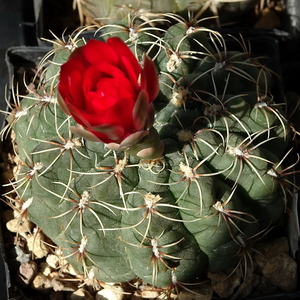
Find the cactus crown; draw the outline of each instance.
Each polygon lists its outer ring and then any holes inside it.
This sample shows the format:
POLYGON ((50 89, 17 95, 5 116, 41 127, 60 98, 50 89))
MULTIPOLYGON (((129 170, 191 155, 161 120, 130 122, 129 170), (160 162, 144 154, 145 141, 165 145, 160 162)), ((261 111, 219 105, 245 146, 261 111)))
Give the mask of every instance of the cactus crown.
POLYGON ((137 276, 148 283, 161 287, 192 281, 203 272, 223 270, 238 265, 246 240, 262 235, 278 222, 284 213, 293 187, 288 178, 289 168, 285 166, 291 137, 289 125, 282 108, 270 92, 276 76, 265 64, 264 58, 254 56, 245 40, 235 40, 240 50, 227 49, 227 40, 220 33, 201 27, 199 23, 191 24, 175 14, 164 14, 167 26, 155 27, 162 17, 150 20, 136 14, 103 26, 93 37, 104 42, 111 37, 118 37, 126 43, 139 62, 143 62, 144 54, 151 58, 157 68, 160 90, 153 104, 155 113, 153 125, 154 137, 163 144, 164 150, 154 157, 143 156, 145 144, 132 154, 127 148, 115 150, 103 143, 82 138, 69 128, 77 127, 74 118, 66 115, 58 104, 56 94, 60 68, 76 49, 87 42, 77 34, 64 43, 57 41, 53 50, 41 62, 41 81, 37 89, 32 91, 19 102, 17 94, 7 121, 15 132, 19 155, 23 165, 16 182, 12 184, 31 220, 57 245, 62 248, 64 257, 80 272, 86 275, 93 273, 98 280, 112 282, 129 281, 137 276))

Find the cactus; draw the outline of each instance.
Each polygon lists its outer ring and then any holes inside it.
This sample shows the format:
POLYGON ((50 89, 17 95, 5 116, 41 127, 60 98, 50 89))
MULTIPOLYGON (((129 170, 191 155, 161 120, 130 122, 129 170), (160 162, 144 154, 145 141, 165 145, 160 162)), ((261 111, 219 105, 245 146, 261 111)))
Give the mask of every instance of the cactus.
POLYGON ((210 0, 198 1, 180 0, 174 1, 142 0, 119 1, 121 0, 107 0, 103 1, 97 0, 91 0, 87 1, 83 0, 73 0, 73 9, 77 9, 82 26, 85 22, 88 24, 95 24, 95 22, 100 22, 104 24, 112 23, 117 19, 124 17, 129 11, 137 10, 135 11, 143 12, 144 16, 152 18, 153 14, 173 12, 182 16, 194 15, 195 19, 197 19, 201 16, 212 17, 210 16, 218 17, 213 21, 220 27, 221 24, 234 22, 252 9, 258 4, 258 0, 237 0, 233 1, 229 0, 210 0))
MULTIPOLYGON (((291 138, 290 127, 282 109, 270 92, 273 84, 278 78, 247 48, 244 40, 239 41, 240 51, 227 49, 225 39, 221 34, 197 25, 192 26, 178 15, 165 14, 169 27, 154 28, 155 21, 145 21, 137 15, 132 15, 105 26, 95 33, 95 38, 104 42, 111 37, 120 37, 141 62, 145 54, 152 59, 157 69, 160 87, 159 94, 153 102, 155 114, 152 128, 164 147, 157 152, 155 157, 128 152, 128 148, 116 150, 101 142, 82 138, 71 130, 76 124, 74 118, 66 115, 62 105, 58 105, 56 90, 61 65, 68 60, 72 53, 87 42, 77 35, 64 43, 60 41, 41 63, 41 68, 47 66, 42 72, 39 86, 20 101, 16 94, 7 121, 15 133, 19 156, 23 164, 16 182, 12 183, 30 219, 57 245, 63 250, 64 256, 79 272, 107 282, 124 282, 138 277, 150 284, 160 287, 175 286, 192 281, 206 271, 216 271, 239 267, 242 259, 247 259, 245 241, 265 234, 283 218, 293 187, 289 178, 291 166, 285 166, 290 150, 289 146, 291 138)), ((136 143, 142 151, 144 144, 136 143)))

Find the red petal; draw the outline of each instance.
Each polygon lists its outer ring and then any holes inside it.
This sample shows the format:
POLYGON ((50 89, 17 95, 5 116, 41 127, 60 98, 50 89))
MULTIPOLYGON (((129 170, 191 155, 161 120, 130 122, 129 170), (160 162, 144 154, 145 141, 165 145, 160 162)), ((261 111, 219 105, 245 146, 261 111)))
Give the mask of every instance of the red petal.
POLYGON ((83 99, 84 105, 81 106, 84 111, 88 113, 94 114, 96 113, 101 114, 103 110, 107 110, 110 106, 114 105, 117 100, 118 83, 113 78, 105 77, 103 78, 101 71, 95 66, 91 66, 86 72, 82 84, 84 93, 84 97, 83 99))
POLYGON ((105 143, 110 142, 119 142, 123 140, 125 134, 124 129, 123 127, 115 124, 106 124, 102 125, 89 128, 86 129, 96 135, 99 139, 103 140, 105 143))
POLYGON ((70 103, 68 105, 68 109, 70 113, 77 123, 85 127, 89 127, 92 126, 93 122, 93 115, 89 114, 86 113, 79 108, 79 109, 70 103))
POLYGON ((85 112, 89 112, 93 113, 95 112, 91 104, 91 103, 95 97, 97 97, 96 93, 98 81, 101 80, 101 72, 96 68, 98 67, 91 65, 86 71, 83 76, 81 84, 83 92, 82 103, 80 106, 85 112))
POLYGON ((132 113, 135 102, 135 99, 126 99, 120 98, 118 102, 109 110, 105 114, 102 119, 104 123, 111 123, 118 124, 123 127, 127 135, 132 133, 136 131, 133 122, 132 113))
POLYGON ((132 86, 135 91, 135 93, 138 93, 139 86, 138 83, 139 77, 142 71, 141 66, 139 71, 137 74, 137 71, 131 63, 131 60, 127 57, 123 57, 121 58, 122 66, 119 67, 122 69, 123 73, 129 80, 132 86))
POLYGON ((131 97, 137 97, 134 95, 137 95, 138 91, 134 89, 133 85, 130 79, 126 73, 125 74, 118 68, 110 65, 105 62, 102 62, 101 64, 96 67, 102 72, 103 76, 110 77, 116 79, 119 83, 118 87, 119 93, 120 94, 121 92, 121 96, 122 98, 131 97))
POLYGON ((136 58, 127 45, 119 38, 116 37, 112 37, 107 40, 108 45, 110 45, 115 51, 120 58, 126 58, 126 62, 125 64, 123 59, 121 59, 120 64, 126 68, 129 64, 137 76, 140 72, 141 68, 136 58))
POLYGON ((144 128, 147 121, 148 115, 148 101, 149 103, 148 95, 147 91, 143 90, 139 93, 139 94, 132 112, 134 125, 136 130, 138 131, 143 129, 144 128))
POLYGON ((80 106, 83 98, 82 83, 82 76, 85 70, 85 66, 78 60, 70 60, 61 66, 60 76, 60 80, 58 86, 58 90, 61 95, 62 99, 66 102, 70 102, 76 105, 80 106))
POLYGON ((108 63, 113 65, 117 65, 119 61, 119 57, 116 53, 115 49, 104 42, 92 39, 88 41, 88 43, 82 48, 82 52, 86 60, 90 63, 94 65, 96 65, 104 61, 108 62, 108 63))
POLYGON ((144 71, 146 78, 147 85, 147 89, 149 96, 149 101, 152 102, 157 96, 159 91, 159 87, 158 76, 156 70, 155 64, 153 62, 149 57, 145 55, 144 58, 144 71))
POLYGON ((80 47, 75 48, 71 53, 68 59, 68 60, 72 59, 76 59, 78 57, 83 56, 82 51, 84 46, 80 46, 80 47))
POLYGON ((58 90, 57 92, 57 101, 59 106, 64 113, 68 115, 72 115, 71 114, 65 102, 59 92, 58 90))
POLYGON ((74 105, 69 105, 68 108, 71 114, 77 123, 83 126, 88 128, 92 127, 105 125, 110 124, 114 124, 122 127, 126 133, 126 136, 136 131, 133 122, 132 113, 135 102, 135 99, 124 99, 120 98, 118 102, 107 110, 99 110, 92 113, 88 113, 73 106, 74 105))

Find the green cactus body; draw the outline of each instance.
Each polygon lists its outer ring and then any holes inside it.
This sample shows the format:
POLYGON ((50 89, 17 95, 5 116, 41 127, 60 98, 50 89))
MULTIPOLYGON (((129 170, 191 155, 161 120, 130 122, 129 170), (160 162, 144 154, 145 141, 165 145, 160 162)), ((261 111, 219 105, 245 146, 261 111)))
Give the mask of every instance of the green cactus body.
POLYGON ((150 17, 155 13, 167 13, 172 12, 186 17, 191 14, 209 16, 219 16, 220 20, 213 20, 214 23, 229 23, 253 9, 258 2, 257 0, 242 0, 233 2, 229 1, 217 0, 213 2, 209 1, 193 2, 186 0, 167 1, 149 0, 140 1, 138 0, 106 0, 102 1, 96 0, 90 0, 76 3, 81 18, 85 15, 89 19, 96 19, 104 23, 113 23, 116 19, 121 18, 129 12, 134 10, 138 13, 142 13, 148 12, 150 13, 145 15, 150 17))
POLYGON ((82 8, 86 15, 93 18, 100 18, 101 21, 105 23, 112 23, 116 18, 120 18, 125 15, 132 10, 136 9, 138 11, 145 11, 153 13, 161 13, 174 12, 183 14, 187 14, 188 10, 195 12, 201 9, 205 5, 202 3, 191 3, 187 0, 169 1, 159 1, 147 0, 141 2, 137 0, 124 1, 116 0, 107 0, 103 1, 95 0, 90 1, 79 4, 82 8))
POLYGON ((238 51, 226 50, 224 39, 219 34, 202 28, 190 32, 182 20, 167 30, 151 27, 152 23, 134 19, 141 30, 135 39, 130 39, 126 18, 104 27, 99 34, 102 40, 117 35, 126 42, 140 60, 145 52, 152 57, 157 66, 161 92, 154 102, 156 116, 154 125, 165 148, 163 156, 156 159, 140 159, 122 151, 110 151, 104 143, 85 140, 69 131, 69 127, 75 125, 75 121, 63 113, 55 101, 42 101, 44 93, 57 84, 59 65, 67 60, 71 52, 68 48, 57 49, 51 65, 44 74, 45 78, 38 93, 28 95, 21 101, 18 118, 13 121, 9 119, 15 132, 20 158, 24 164, 15 188, 24 200, 30 202, 28 213, 31 220, 40 227, 53 242, 62 248, 64 255, 78 271, 87 274, 91 272, 101 281, 115 282, 126 281, 138 277, 151 284, 162 287, 174 284, 174 276, 181 282, 191 282, 202 273, 208 270, 217 271, 236 266, 240 259, 237 254, 240 247, 239 236, 252 237, 274 225, 284 214, 288 191, 280 179, 280 172, 284 169, 282 159, 286 153, 290 138, 289 126, 280 108, 273 105, 267 93, 271 86, 271 72, 245 50, 238 51))

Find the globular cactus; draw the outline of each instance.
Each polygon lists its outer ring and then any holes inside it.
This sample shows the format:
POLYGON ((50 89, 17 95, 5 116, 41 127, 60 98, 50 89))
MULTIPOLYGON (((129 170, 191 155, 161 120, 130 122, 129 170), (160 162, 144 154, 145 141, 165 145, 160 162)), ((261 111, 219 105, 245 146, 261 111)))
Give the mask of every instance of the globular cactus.
MULTIPOLYGON (((77 37, 64 44, 57 41, 49 65, 43 60, 41 66, 48 65, 42 74, 39 87, 14 104, 7 121, 15 133, 19 156, 23 164, 19 177, 13 185, 23 202, 29 217, 55 244, 62 248, 65 257, 80 273, 93 274, 99 280, 109 282, 124 282, 138 277, 146 282, 159 287, 172 286, 192 281, 208 270, 215 271, 236 268, 242 259, 247 259, 247 241, 264 235, 284 216, 293 186, 289 179, 290 167, 284 165, 290 151, 289 145, 291 137, 290 128, 282 108, 270 92, 276 75, 254 56, 243 39, 239 42, 240 51, 227 49, 226 41, 220 33, 188 23, 178 16, 167 13, 169 27, 154 28, 155 20, 145 21, 136 14, 102 27, 95 35, 102 45, 125 42, 143 66, 145 72, 152 70, 147 64, 155 63, 159 82, 159 93, 155 100, 149 96, 157 83, 148 79, 145 89, 138 94, 139 108, 133 113, 135 125, 140 124, 145 137, 130 140, 130 145, 116 139, 116 143, 97 141, 96 134, 112 137, 111 127, 77 124, 86 112, 82 105, 77 111, 71 95, 83 97, 80 80, 66 92, 62 80, 72 81, 74 77, 59 77, 61 65, 68 61, 68 69, 84 50, 81 46, 87 42, 77 37), (154 106, 154 116, 150 108, 150 104, 154 106), (57 84, 60 93, 57 101, 57 84)), ((95 77, 84 74, 85 89, 95 77)), ((138 89, 142 87, 145 73, 140 73, 138 80, 138 89)), ((94 55, 100 60, 106 54, 95 51, 94 55)), ((119 121, 124 120, 123 110, 118 110, 119 121)), ((78 65, 78 76, 82 75, 78 65)))

